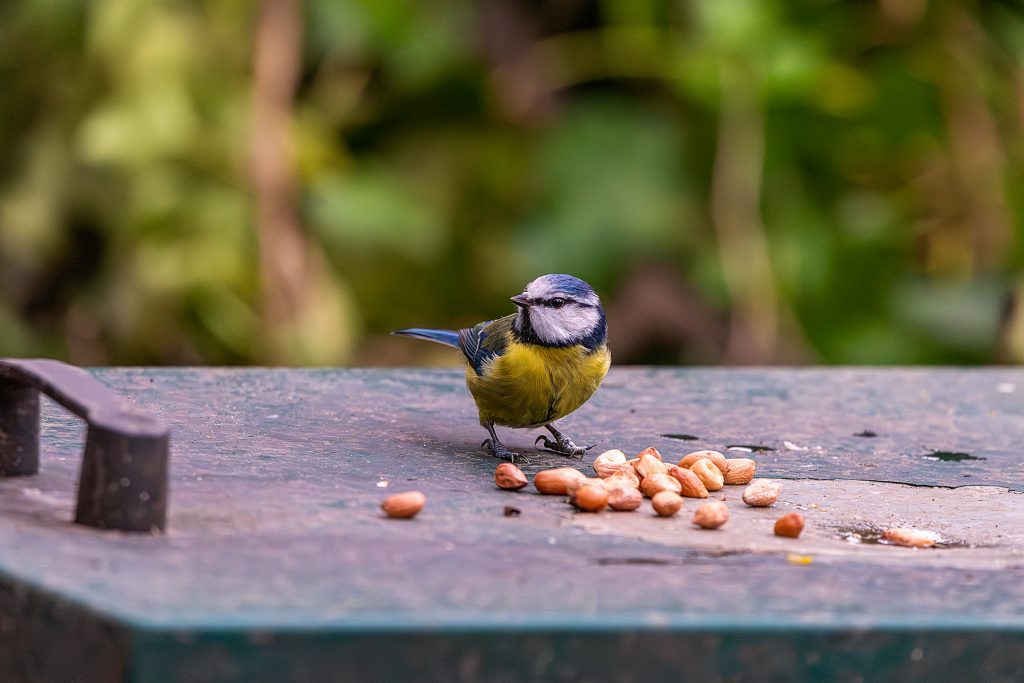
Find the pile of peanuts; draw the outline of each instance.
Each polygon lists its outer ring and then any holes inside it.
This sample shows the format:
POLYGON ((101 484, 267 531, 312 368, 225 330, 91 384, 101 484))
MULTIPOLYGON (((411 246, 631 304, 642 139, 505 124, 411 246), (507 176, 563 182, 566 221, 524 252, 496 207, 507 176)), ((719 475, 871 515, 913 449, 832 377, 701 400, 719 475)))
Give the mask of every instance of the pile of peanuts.
MULTIPOLYGON (((667 463, 657 448, 649 447, 631 459, 618 449, 608 450, 594 459, 593 467, 598 477, 589 477, 573 467, 563 467, 539 471, 534 478, 535 488, 543 494, 568 496, 568 502, 583 512, 599 512, 607 508, 617 511, 634 511, 640 508, 645 497, 650 499, 655 514, 664 517, 674 516, 682 511, 685 497, 703 499, 729 485, 745 486, 741 499, 747 506, 770 507, 777 501, 781 488, 778 483, 765 479, 755 479, 756 462, 748 458, 727 458, 716 450, 701 450, 687 454, 676 464, 667 463)), ((881 542, 890 545, 917 548, 934 547, 942 541, 934 532, 907 527, 885 528, 881 542)), ((409 519, 417 515, 425 505, 426 497, 418 490, 389 495, 380 506, 388 517, 409 519)), ((702 529, 717 529, 729 520, 729 510, 724 500, 701 503, 694 514, 691 522, 702 529)), ((530 483, 524 472, 512 463, 501 463, 494 473, 495 484, 501 489, 520 490, 530 483)), ((775 536, 798 538, 806 525, 803 516, 794 512, 778 517, 774 526, 775 536)))
MULTIPOLYGON (((756 462, 748 458, 727 458, 716 450, 702 450, 687 454, 676 464, 667 463, 657 448, 649 447, 633 458, 628 458, 620 449, 605 451, 594 460, 593 467, 598 477, 590 477, 570 466, 539 471, 534 478, 534 485, 541 494, 567 495, 569 503, 584 512, 600 512, 607 507, 617 511, 634 511, 641 507, 644 497, 649 498, 654 512, 659 516, 672 517, 681 511, 685 497, 703 499, 727 485, 746 485, 742 497, 745 504, 754 507, 770 507, 778 500, 781 487, 778 483, 764 479, 755 479, 756 462)), ((724 501, 709 501, 699 506, 692 517, 692 523, 703 529, 715 529, 726 523, 729 517, 728 507, 724 501)), ((494 473, 497 487, 508 490, 520 490, 528 484, 526 474, 512 463, 501 463, 494 473)), ((795 538, 799 536, 804 527, 803 517, 796 512, 779 517, 775 525, 775 535, 795 538)))

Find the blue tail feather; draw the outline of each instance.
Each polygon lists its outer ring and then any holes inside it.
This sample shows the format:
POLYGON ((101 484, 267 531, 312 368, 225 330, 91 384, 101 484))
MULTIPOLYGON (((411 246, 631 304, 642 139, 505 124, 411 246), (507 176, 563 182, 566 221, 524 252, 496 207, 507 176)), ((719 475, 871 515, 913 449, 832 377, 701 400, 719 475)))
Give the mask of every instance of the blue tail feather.
POLYGON ((409 329, 395 330, 392 334, 412 337, 422 339, 439 343, 460 349, 459 338, 457 331, 447 330, 416 328, 407 328, 409 329))

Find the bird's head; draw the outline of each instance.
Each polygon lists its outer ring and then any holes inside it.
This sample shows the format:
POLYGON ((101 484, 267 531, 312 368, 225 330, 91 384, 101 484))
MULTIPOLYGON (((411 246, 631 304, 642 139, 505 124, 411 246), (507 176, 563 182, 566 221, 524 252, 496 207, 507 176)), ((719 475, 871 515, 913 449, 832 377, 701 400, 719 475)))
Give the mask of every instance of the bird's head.
POLYGON ((548 274, 537 278, 526 286, 523 293, 511 298, 520 309, 514 325, 515 330, 524 340, 547 346, 568 346, 581 343, 593 349, 605 342, 606 333, 605 315, 598 296, 587 283, 571 275, 559 274, 548 274))

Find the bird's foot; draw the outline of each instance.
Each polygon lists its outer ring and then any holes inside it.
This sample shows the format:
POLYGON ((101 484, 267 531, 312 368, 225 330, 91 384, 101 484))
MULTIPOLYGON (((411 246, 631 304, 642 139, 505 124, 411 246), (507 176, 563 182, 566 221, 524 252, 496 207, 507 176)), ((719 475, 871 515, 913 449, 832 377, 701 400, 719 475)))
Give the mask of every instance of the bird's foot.
POLYGON ((506 446, 496 439, 487 438, 483 442, 480 447, 486 447, 495 456, 501 459, 514 463, 517 456, 518 458, 520 454, 509 450, 506 446))
POLYGON ((583 447, 578 446, 567 436, 559 434, 554 442, 544 435, 539 435, 535 441, 535 446, 542 441, 544 449, 552 452, 570 457, 578 457, 581 459, 594 445, 583 447))

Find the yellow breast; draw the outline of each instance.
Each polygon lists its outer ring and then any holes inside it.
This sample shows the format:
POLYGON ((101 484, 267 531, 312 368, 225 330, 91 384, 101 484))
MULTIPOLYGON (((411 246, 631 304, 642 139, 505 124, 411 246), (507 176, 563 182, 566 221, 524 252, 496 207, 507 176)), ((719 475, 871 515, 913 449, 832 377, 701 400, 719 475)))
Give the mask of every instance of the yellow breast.
POLYGON ((466 369, 467 385, 477 404, 481 423, 493 422, 500 425, 512 427, 533 427, 543 425, 561 418, 579 408, 599 387, 609 368, 611 355, 605 345, 591 352, 582 346, 551 348, 524 344, 514 341, 509 343, 505 353, 485 363, 480 376, 471 368, 466 369))

